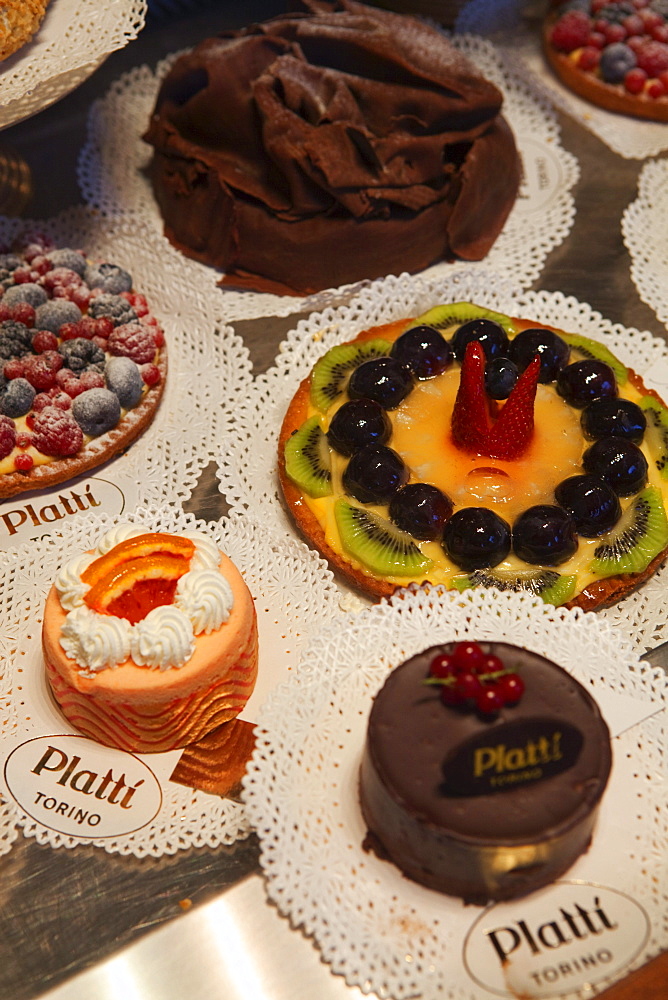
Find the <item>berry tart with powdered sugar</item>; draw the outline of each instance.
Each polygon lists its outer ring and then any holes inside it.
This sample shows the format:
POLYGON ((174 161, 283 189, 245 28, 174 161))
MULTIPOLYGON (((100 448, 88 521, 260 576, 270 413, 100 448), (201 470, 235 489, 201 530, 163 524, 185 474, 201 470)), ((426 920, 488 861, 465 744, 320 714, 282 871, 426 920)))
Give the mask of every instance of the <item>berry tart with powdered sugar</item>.
POLYGON ((668 0, 566 0, 552 5, 544 23, 543 42, 547 59, 561 81, 578 95, 605 109, 645 119, 663 122, 668 121, 668 0))
POLYGON ((167 367, 167 355, 163 331, 143 296, 134 290, 131 274, 115 263, 92 261, 79 250, 54 247, 46 237, 40 236, 0 253, 0 497, 6 497, 66 481, 104 463, 135 440, 153 419, 163 391, 167 367))

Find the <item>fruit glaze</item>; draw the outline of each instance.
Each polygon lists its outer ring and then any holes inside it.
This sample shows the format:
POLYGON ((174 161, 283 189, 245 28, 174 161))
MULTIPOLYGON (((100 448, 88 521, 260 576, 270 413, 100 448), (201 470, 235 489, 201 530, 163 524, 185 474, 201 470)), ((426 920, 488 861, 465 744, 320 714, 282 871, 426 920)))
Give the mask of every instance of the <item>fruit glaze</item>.
POLYGON ((606 109, 652 120, 668 121, 668 3, 664 0, 568 0, 555 5, 547 18, 544 34, 544 45, 547 58, 564 83, 581 96, 606 109))
POLYGON ((667 483, 668 411, 661 400, 599 342, 465 303, 438 306, 420 317, 365 331, 356 341, 333 347, 319 360, 293 400, 284 421, 279 449, 279 470, 285 498, 301 530, 350 581, 372 596, 386 596, 398 587, 426 581, 461 590, 478 585, 530 590, 549 603, 593 608, 614 603, 658 568, 668 545, 667 483))
POLYGON ((150 423, 161 396, 166 372, 166 350, 163 332, 143 296, 134 291, 131 275, 115 263, 90 261, 81 251, 65 248, 57 249, 44 237, 34 237, 32 242, 0 254, 0 497, 64 481, 97 465, 128 445, 150 423))

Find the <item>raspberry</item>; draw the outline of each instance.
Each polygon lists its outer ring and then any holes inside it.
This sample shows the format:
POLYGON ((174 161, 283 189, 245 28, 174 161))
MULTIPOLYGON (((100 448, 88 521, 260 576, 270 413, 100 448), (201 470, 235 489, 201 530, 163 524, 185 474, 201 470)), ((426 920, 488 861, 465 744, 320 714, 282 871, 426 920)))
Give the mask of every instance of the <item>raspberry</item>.
POLYGON ((662 43, 668 43, 668 25, 664 24, 665 25, 660 25, 652 29, 650 33, 652 38, 653 39, 662 43))
POLYGON ((607 24, 603 32, 607 43, 610 44, 624 41, 627 36, 627 32, 623 25, 616 23, 607 24))
POLYGON ((8 381, 16 378, 23 377, 24 371, 23 361, 19 358, 13 358, 6 362, 3 367, 3 375, 8 381))
POLYGON ((14 449, 16 438, 16 432, 13 420, 6 416, 0 414, 0 459, 7 457, 14 449))
POLYGON ((138 364, 153 362, 156 351, 156 344, 152 332, 146 327, 138 323, 128 323, 121 326, 116 327, 110 336, 108 342, 108 350, 112 355, 129 357, 138 364))
POLYGON ((52 404, 52 398, 49 392, 45 391, 39 393, 35 396, 32 404, 32 408, 34 412, 38 413, 52 404))
POLYGON ((102 316, 95 319, 96 329, 95 336, 107 340, 113 331, 114 329, 114 325, 113 320, 106 316, 102 316))
POLYGON ((31 343, 32 349, 37 355, 46 351, 56 351, 58 347, 58 338, 50 331, 43 330, 37 332, 33 337, 31 343))
POLYGON ((550 41, 554 47, 565 52, 570 52, 587 44, 587 40, 591 30, 591 23, 589 18, 584 12, 577 10, 569 10, 559 18, 552 29, 550 41))
POLYGON ((146 364, 141 366, 140 370, 143 381, 146 385, 151 386, 158 384, 161 379, 161 374, 157 365, 153 364, 146 364))
POLYGON ((658 77, 660 73, 668 69, 668 45, 654 40, 649 40, 645 44, 637 53, 637 65, 644 70, 650 78, 658 77))
POLYGON ((92 388, 101 388, 105 386, 105 377, 101 373, 93 371, 85 371, 80 374, 79 381, 85 391, 92 388))
POLYGON ((51 401, 51 405, 58 407, 59 409, 66 410, 70 409, 72 405, 72 398, 63 390, 56 391, 52 389, 49 395, 51 401))
POLYGON ((622 22, 628 36, 642 35, 644 31, 644 23, 642 19, 639 15, 635 14, 629 16, 622 22))
POLYGON ((605 35, 599 32, 592 32, 589 36, 587 43, 587 47, 593 47, 597 49, 601 50, 605 47, 606 43, 605 35))
POLYGON ((56 351, 46 351, 42 354, 26 357, 23 362, 24 370, 24 376, 36 390, 47 390, 56 385, 56 374, 63 364, 63 356, 56 351))
POLYGON ((53 406, 49 406, 35 416, 33 431, 33 442, 35 447, 45 455, 54 456, 68 456, 76 454, 83 444, 83 432, 70 413, 53 406))
POLYGON ((32 259, 31 266, 32 271, 42 277, 52 270, 52 265, 49 259, 41 254, 32 259))
POLYGON ((71 269, 63 267, 56 267, 45 274, 42 280, 43 287, 55 294, 55 289, 68 289, 80 286, 83 282, 81 276, 71 269))
POLYGON ((26 267, 16 268, 13 274, 15 284, 21 284, 33 282, 40 276, 37 273, 26 267))
POLYGON ((587 71, 595 69, 600 61, 600 50, 592 46, 587 46, 580 50, 577 60, 577 66, 581 69, 587 71))
POLYGON ((653 79, 647 86, 646 92, 649 97, 653 99, 659 99, 665 95, 666 89, 663 83, 658 79, 653 79))
POLYGON ((34 464, 33 457, 23 451, 14 457, 14 467, 19 471, 30 471, 34 464))
POLYGON ((624 78, 624 85, 626 90, 631 94, 636 95, 642 92, 644 88, 647 79, 647 75, 644 70, 637 67, 628 72, 624 78))
POLYGON ((23 324, 28 327, 33 327, 35 319, 35 308, 27 302, 19 302, 10 307, 10 318, 23 324))
POLYGON ((83 311, 88 307, 91 297, 90 291, 86 286, 82 285, 83 286, 76 287, 68 291, 67 297, 83 311))

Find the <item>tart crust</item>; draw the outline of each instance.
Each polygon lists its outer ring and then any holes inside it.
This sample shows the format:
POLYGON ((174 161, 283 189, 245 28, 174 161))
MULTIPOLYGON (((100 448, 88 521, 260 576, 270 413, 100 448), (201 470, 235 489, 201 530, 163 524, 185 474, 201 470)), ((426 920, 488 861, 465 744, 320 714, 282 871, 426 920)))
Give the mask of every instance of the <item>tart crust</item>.
POLYGON ((91 438, 76 454, 70 457, 57 458, 44 464, 35 466, 30 471, 6 473, 0 476, 0 497, 5 498, 29 491, 43 489, 74 478, 103 464, 124 450, 144 432, 154 418, 163 393, 167 374, 167 348, 163 342, 156 363, 162 377, 156 385, 149 387, 142 400, 131 410, 127 411, 113 429, 95 438, 91 438))
POLYGON ((559 51, 552 46, 549 39, 551 30, 558 16, 558 12, 548 16, 543 27, 543 47, 546 58, 555 73, 565 86, 586 100, 606 110, 653 121, 668 122, 668 96, 654 99, 643 94, 633 95, 627 92, 623 84, 608 84, 592 73, 579 70, 568 54, 559 51))
MULTIPOLYGON (((278 447, 278 475, 284 499, 297 527, 306 540, 326 558, 334 570, 347 582, 367 595, 376 598, 391 597, 401 586, 358 570, 344 555, 330 546, 320 523, 306 503, 300 490, 287 475, 285 467, 285 443, 307 418, 309 404, 311 375, 301 382, 288 408, 280 431, 278 447)), ((621 574, 591 583, 574 598, 563 605, 567 608, 579 608, 589 611, 614 605, 637 588, 657 571, 668 554, 668 546, 641 572, 621 574)), ((392 340, 415 319, 408 318, 362 331, 351 343, 380 338, 392 340)), ((627 368, 629 380, 640 394, 653 397, 665 405, 659 394, 645 385, 641 376, 627 368)), ((529 320, 513 318, 513 322, 520 329, 545 325, 529 320)), ((426 577, 423 584, 430 584, 426 577)))

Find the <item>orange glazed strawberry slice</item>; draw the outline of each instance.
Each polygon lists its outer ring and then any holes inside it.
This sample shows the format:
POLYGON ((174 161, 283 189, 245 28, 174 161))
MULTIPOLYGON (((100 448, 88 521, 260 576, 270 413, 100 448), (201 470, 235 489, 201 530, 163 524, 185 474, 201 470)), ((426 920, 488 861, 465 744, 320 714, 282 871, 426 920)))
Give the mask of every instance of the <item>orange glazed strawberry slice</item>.
POLYGON ((84 597, 85 603, 92 609, 98 612, 125 618, 133 624, 141 620, 155 607, 172 603, 178 580, 189 570, 190 560, 180 555, 160 552, 114 566, 103 576, 98 579, 84 597))
POLYGON ((195 550, 193 541, 166 533, 155 532, 142 534, 129 539, 114 546, 111 550, 92 562, 82 574, 82 581, 92 587, 114 568, 132 560, 137 560, 162 553, 175 555, 190 561, 195 550))

